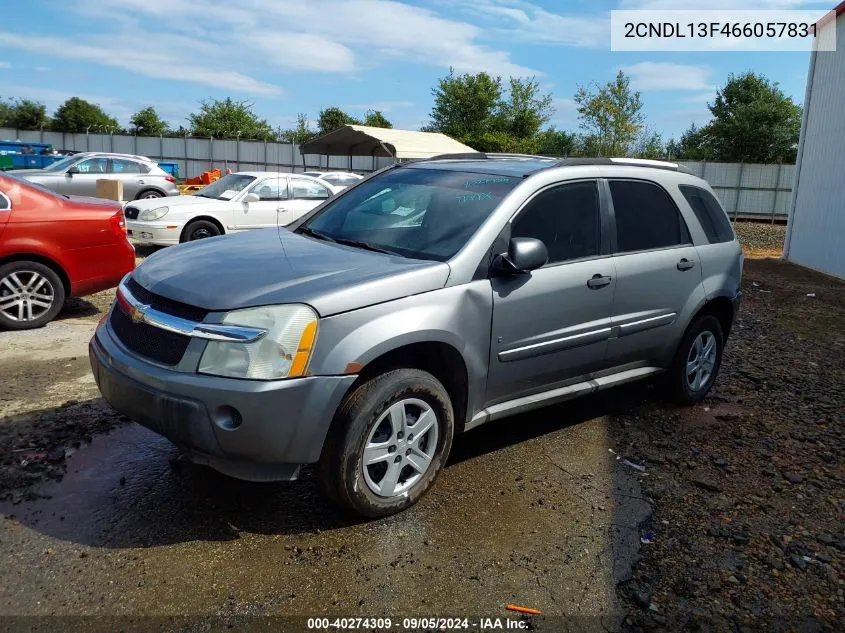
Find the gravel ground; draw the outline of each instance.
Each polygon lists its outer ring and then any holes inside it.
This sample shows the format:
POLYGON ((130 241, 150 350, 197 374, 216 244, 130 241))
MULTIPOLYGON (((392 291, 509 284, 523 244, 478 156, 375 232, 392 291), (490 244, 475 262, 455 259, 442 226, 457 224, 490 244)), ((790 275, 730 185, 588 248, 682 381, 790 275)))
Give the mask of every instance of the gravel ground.
MULTIPOLYGON (((714 391, 703 405, 685 409, 665 405, 650 388, 630 387, 589 402, 522 416, 522 422, 489 430, 498 439, 485 457, 456 456, 428 500, 401 518, 367 527, 336 529, 338 520, 306 479, 300 487, 282 487, 275 519, 237 504, 240 498, 262 497, 255 485, 219 481, 205 500, 214 511, 194 517, 198 492, 177 473, 168 475, 166 448, 132 432, 130 441, 117 439, 84 458, 86 441, 118 426, 121 434, 132 429, 100 400, 87 365, 86 344, 95 324, 114 296, 112 290, 71 303, 54 325, 26 335, 0 333, 0 497, 28 515, 57 517, 55 527, 34 521, 6 521, 7 570, 20 569, 11 552, 32 566, 50 548, 67 553, 68 562, 87 556, 102 560, 102 569, 78 563, 48 567, 22 579, 0 578, 10 601, 38 612, 58 598, 70 613, 90 611, 83 593, 66 594, 74 573, 84 574, 79 591, 110 591, 103 586, 121 551, 132 552, 147 567, 144 584, 116 570, 109 581, 142 605, 161 599, 175 613, 215 612, 219 596, 169 590, 174 567, 188 581, 196 567, 211 566, 221 587, 243 583, 215 560, 240 557, 239 550, 221 550, 213 525, 246 522, 243 543, 261 554, 247 569, 259 579, 243 589, 238 604, 259 614, 283 605, 273 589, 274 567, 260 562, 288 555, 277 550, 287 541, 273 521, 321 525, 307 540, 316 552, 374 534, 393 540, 391 525, 429 521, 432 530, 444 520, 475 525, 501 524, 489 534, 489 564, 502 552, 524 547, 525 533, 544 535, 529 553, 530 568, 512 567, 514 600, 530 585, 535 605, 547 600, 550 612, 578 614, 583 602, 564 603, 570 585, 593 595, 598 588, 559 574, 569 566, 577 577, 606 574, 610 559, 601 557, 595 570, 560 553, 555 543, 573 543, 570 527, 580 523, 605 530, 637 525, 615 516, 612 496, 590 501, 594 517, 582 515, 580 495, 602 489, 589 473, 601 473, 599 453, 622 456, 645 471, 615 463, 637 477, 653 512, 639 528, 641 558, 631 573, 616 574, 618 598, 628 613, 620 626, 629 631, 839 631, 844 618, 845 498, 845 366, 845 283, 775 260, 748 259, 745 266, 744 302, 714 391), (596 421, 561 429, 547 420, 582 406, 607 420, 607 445, 596 439, 596 421), (38 500, 45 476, 80 489, 75 496, 53 487, 54 501, 38 500), (514 481, 542 481, 549 490, 511 488, 513 463, 524 469, 514 481), (91 530, 115 523, 109 537, 92 537, 86 530, 91 516, 101 517, 91 530), (489 516, 491 501, 502 497, 514 512, 489 516), (530 457, 531 451, 561 456, 563 467, 530 457), (557 513, 548 525, 537 523, 550 498, 557 513), (145 512, 129 521, 125 509, 147 503, 145 512), (528 427, 533 441, 507 435, 528 427), (573 460, 583 460, 578 477, 569 477, 573 460), (438 516, 431 509, 454 507, 457 514, 438 516), (146 546, 185 542, 176 549, 146 546), (135 444, 151 446, 149 454, 137 451, 135 444), (219 494, 228 485, 231 498, 219 494)), ((428 579, 438 585, 454 587, 437 602, 470 609, 488 603, 491 586, 468 595, 464 572, 448 567, 448 581, 428 579)), ((748 254, 778 248, 784 227, 739 222, 736 230, 748 254)), ((354 606, 343 599, 326 606, 316 588, 298 607, 302 614, 343 606, 351 614, 354 606)), ((479 554, 457 549, 437 564, 479 567, 479 554)), ((479 434, 462 440, 463 452, 476 456, 479 434)), ((589 551, 613 549, 591 531, 589 551)), ((341 564, 331 572, 340 579, 355 571, 341 564)), ((599 602, 612 609, 607 596, 599 602)))
POLYGON ((752 257, 781 257, 782 255, 786 231, 786 225, 777 224, 750 222, 734 222, 734 229, 746 255, 752 257))
POLYGON ((614 431, 622 451, 634 462, 647 468, 640 481, 653 505, 653 516, 643 530, 651 533, 654 541, 643 545, 633 579, 619 588, 631 610, 625 622, 627 630, 798 631, 840 630, 845 614, 843 571, 845 492, 845 370, 841 361, 845 346, 845 283, 775 260, 746 261, 743 308, 728 345, 717 385, 704 405, 691 409, 673 409, 647 399, 617 417, 614 431))

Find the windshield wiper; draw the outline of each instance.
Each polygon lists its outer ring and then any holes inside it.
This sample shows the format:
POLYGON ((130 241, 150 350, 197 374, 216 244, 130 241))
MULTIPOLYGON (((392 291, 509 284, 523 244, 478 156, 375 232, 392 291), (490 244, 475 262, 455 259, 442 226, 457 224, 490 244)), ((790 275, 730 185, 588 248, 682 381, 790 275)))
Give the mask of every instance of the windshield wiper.
POLYGON ((396 251, 390 250, 365 241, 342 238, 335 238, 334 241, 340 244, 361 248, 368 250, 385 254, 400 255, 396 251))
POLYGON ((332 242, 336 242, 337 240, 325 234, 310 228, 306 227, 299 227, 295 232, 299 233, 322 240, 332 242))

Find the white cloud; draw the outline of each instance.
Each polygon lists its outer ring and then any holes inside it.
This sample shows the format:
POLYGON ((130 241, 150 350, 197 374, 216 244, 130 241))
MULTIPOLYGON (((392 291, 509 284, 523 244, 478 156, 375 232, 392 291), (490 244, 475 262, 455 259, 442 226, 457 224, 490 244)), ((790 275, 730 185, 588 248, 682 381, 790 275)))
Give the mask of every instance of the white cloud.
POLYGON ((183 38, 173 38, 170 43, 178 42, 190 44, 191 50, 182 49, 186 56, 179 56, 170 48, 166 37, 147 38, 148 41, 155 41, 155 46, 116 46, 112 43, 81 43, 78 38, 41 37, 4 32, 0 32, 0 45, 40 54, 55 51, 56 56, 66 60, 76 60, 124 69, 150 78, 167 79, 196 83, 243 92, 259 94, 278 94, 282 91, 278 87, 257 80, 241 73, 219 69, 205 64, 190 62, 202 59, 197 53, 211 46, 197 41, 190 41, 183 38), (190 52, 195 53, 189 57, 190 52))
POLYGON ((443 67, 451 66, 460 71, 489 71, 504 75, 525 76, 541 73, 510 61, 510 53, 480 44, 484 31, 475 25, 443 17, 432 10, 393 0, 311 0, 307 2, 280 2, 276 0, 252 0, 235 4, 226 0, 184 0, 177 3, 160 0, 76 0, 74 7, 88 17, 107 15, 135 33, 135 41, 155 41, 158 48, 163 29, 180 32, 191 38, 212 41, 226 53, 223 60, 246 67, 276 65, 285 69, 347 73, 388 60, 396 59, 443 67), (166 18, 152 21, 148 28, 143 17, 166 18))
POLYGON ((457 7, 473 17, 497 24, 492 33, 510 40, 518 40, 538 44, 554 44, 578 47, 600 48, 609 46, 609 15, 602 12, 587 14, 582 13, 564 14, 554 13, 525 0, 452 0, 449 5, 457 7))
POLYGON ((4 61, 0 61, 0 69, 4 69, 11 68, 11 63, 9 62, 4 61))
POLYGON ((36 66, 32 69, 36 72, 49 72, 51 69, 47 67, 43 66, 36 66))
POLYGON ((704 91, 712 88, 709 79, 713 71, 710 67, 647 61, 636 64, 621 67, 621 70, 630 76, 632 86, 637 90, 646 91, 664 91, 687 90, 704 91))

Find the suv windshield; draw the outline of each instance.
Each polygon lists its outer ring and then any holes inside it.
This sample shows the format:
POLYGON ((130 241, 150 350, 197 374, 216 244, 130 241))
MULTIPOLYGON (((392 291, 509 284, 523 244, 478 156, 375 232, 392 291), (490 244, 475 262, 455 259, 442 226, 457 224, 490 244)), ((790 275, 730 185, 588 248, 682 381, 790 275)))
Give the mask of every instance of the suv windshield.
POLYGON ((507 194, 520 182, 522 178, 458 171, 399 167, 372 178, 325 205, 321 211, 295 230, 316 238, 360 244, 366 248, 394 252, 407 257, 443 261, 448 260, 460 250, 507 194))
POLYGON ((240 174, 229 174, 194 193, 195 196, 217 199, 228 200, 232 198, 254 181, 256 177, 240 174))

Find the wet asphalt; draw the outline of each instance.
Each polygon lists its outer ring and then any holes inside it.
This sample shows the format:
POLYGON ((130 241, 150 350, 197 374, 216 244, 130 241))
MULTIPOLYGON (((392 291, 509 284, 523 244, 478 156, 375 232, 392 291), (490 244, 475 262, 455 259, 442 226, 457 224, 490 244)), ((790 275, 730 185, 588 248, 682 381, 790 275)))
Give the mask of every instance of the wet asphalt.
POLYGON ((364 522, 340 513, 322 497, 313 473, 306 468, 298 482, 260 484, 237 481, 184 461, 168 441, 137 425, 127 423, 69 456, 65 478, 36 487, 37 500, 0 506, 0 615, 216 616, 432 616, 509 617, 506 604, 514 603, 540 610, 543 615, 580 617, 578 629, 615 630, 623 616, 616 600, 615 583, 626 578, 639 546, 638 525, 649 512, 632 472, 615 458, 613 438, 608 436, 610 401, 619 394, 609 393, 490 424, 456 438, 449 462, 428 495, 416 507, 388 519, 364 522))

